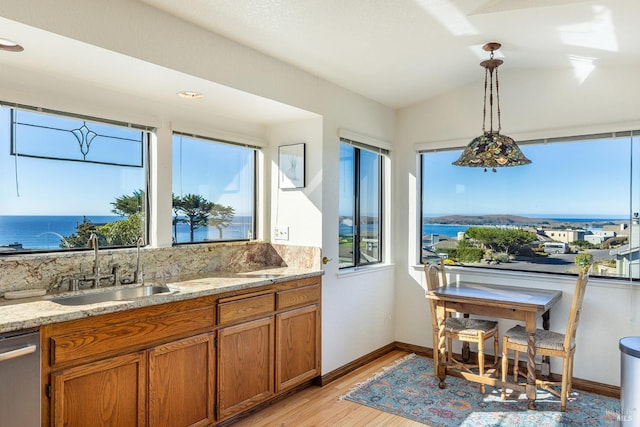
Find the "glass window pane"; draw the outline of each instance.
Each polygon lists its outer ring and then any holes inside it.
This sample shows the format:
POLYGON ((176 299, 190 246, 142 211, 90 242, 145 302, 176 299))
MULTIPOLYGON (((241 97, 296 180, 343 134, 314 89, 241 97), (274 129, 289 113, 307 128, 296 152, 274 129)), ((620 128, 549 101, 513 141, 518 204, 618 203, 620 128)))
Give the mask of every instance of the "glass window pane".
POLYGON ((340 179, 339 202, 339 268, 352 267, 381 262, 381 190, 381 155, 341 142, 340 149, 340 179))
POLYGON ((380 238, 380 155, 364 150, 360 150, 359 177, 359 200, 360 204, 359 209, 360 239, 359 243, 360 251, 360 264, 364 264, 380 261, 380 250, 379 246, 380 238))
POLYGON ((352 146, 345 144, 340 144, 339 210, 339 268, 355 266, 355 261, 353 248, 354 242, 354 156, 355 149, 352 146))
POLYGON ((253 149, 175 134, 173 140, 173 243, 184 243, 223 240, 237 240, 252 239, 254 232, 254 195, 255 153, 253 149))
POLYGON ((485 172, 480 168, 451 166, 462 150, 422 153, 422 260, 445 255, 463 264, 479 267, 555 273, 577 273, 576 258, 593 257, 593 276, 639 278, 640 228, 632 213, 639 211, 638 190, 639 181, 637 169, 639 150, 637 137, 625 136, 597 139, 577 139, 573 141, 521 145, 522 150, 533 163, 526 166, 498 168, 497 173, 485 172), (567 244, 567 251, 553 251, 551 243, 567 244))
MULTIPOLYGON (((0 112, 0 140, 6 149, 0 151, 0 180, 5 183, 0 190, 0 253, 12 253, 24 251, 60 250, 86 247, 90 233, 97 233, 101 247, 132 246, 141 237, 146 237, 146 193, 145 164, 147 133, 141 131, 49 114, 29 113, 29 122, 48 125, 36 127, 12 124, 12 109, 2 108, 0 112), (87 161, 83 159, 80 145, 69 131, 83 125, 90 131, 96 130, 102 136, 100 144, 89 146, 87 161), (122 150, 124 134, 136 148, 119 152, 119 159, 128 164, 140 164, 135 166, 112 165, 113 158, 109 152, 122 150), (41 151, 31 152, 42 157, 33 157, 11 154, 17 152, 10 149, 11 141, 21 154, 21 148, 42 147, 41 151), (76 141, 69 145, 69 136, 76 141)), ((13 117, 22 117, 21 112, 13 117)))
POLYGON ((143 148, 145 140, 145 134, 139 130, 92 122, 88 123, 84 120, 28 111, 13 110, 13 120, 12 153, 22 156, 41 157, 63 160, 72 160, 143 167, 143 148))

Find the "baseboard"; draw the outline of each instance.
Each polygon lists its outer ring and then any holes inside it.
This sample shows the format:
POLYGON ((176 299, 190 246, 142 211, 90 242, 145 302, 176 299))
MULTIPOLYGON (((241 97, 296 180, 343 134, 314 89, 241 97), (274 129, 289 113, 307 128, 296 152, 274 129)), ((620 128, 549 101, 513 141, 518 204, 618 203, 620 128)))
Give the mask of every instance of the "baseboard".
MULTIPOLYGON (((380 348, 320 377, 320 385, 323 386, 361 367, 394 350, 399 350, 417 354, 426 357, 433 358, 433 349, 426 347, 409 344, 396 341, 380 348)), ((592 381, 573 377, 573 388, 579 390, 593 393, 609 397, 620 398, 620 387, 592 381)), ((549 378, 554 381, 560 379, 560 375, 552 373, 549 378)), ((486 362, 491 363, 495 361, 493 355, 487 355, 486 362)), ((526 370, 526 362, 520 361, 521 370, 526 370)))
POLYGON ((324 386, 349 373, 350 373, 359 368, 396 349, 395 343, 390 343, 347 364, 320 377, 320 385, 324 386))

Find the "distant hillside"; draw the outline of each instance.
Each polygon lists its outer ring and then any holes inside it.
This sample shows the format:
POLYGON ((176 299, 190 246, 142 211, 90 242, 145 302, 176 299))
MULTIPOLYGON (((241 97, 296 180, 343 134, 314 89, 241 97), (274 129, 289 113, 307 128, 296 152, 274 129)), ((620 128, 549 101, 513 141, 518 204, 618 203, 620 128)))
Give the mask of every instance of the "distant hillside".
POLYGON ((424 218, 424 224, 448 224, 471 225, 533 225, 546 224, 550 225, 558 223, 557 221, 553 220, 537 218, 531 218, 513 215, 484 215, 470 216, 464 215, 450 215, 437 217, 424 218))

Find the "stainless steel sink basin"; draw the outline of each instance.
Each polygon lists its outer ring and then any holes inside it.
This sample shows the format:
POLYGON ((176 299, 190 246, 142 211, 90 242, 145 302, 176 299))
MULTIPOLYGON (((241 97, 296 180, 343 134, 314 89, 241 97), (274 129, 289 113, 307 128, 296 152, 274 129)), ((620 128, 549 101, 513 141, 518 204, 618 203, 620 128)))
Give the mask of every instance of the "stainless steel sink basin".
POLYGON ((171 288, 161 285, 145 285, 143 286, 117 288, 110 288, 106 290, 97 290, 94 292, 62 296, 51 299, 51 301, 58 304, 71 306, 91 304, 110 301, 122 301, 131 300, 143 297, 166 293, 173 292, 171 288))

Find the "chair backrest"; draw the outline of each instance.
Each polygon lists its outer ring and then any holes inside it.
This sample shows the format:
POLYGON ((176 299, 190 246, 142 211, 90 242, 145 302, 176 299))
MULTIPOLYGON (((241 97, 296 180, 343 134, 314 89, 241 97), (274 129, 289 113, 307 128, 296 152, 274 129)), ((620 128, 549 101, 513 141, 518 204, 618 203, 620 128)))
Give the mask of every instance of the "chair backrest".
POLYGON ((445 268, 443 259, 441 257, 437 263, 428 263, 424 266, 426 277, 427 286, 427 290, 433 290, 439 287, 447 285, 445 268))
MULTIPOLYGON (((445 272, 443 259, 441 258, 438 263, 425 263, 424 268, 426 280, 427 291, 433 290, 441 286, 446 286, 446 272, 445 272)), ((433 325, 437 325, 437 320, 436 316, 435 303, 434 299, 428 299, 430 307, 433 325)))
POLYGON ((571 341, 575 338, 578 326, 588 279, 590 265, 586 265, 580 269, 578 277, 576 282, 572 305, 565 334, 564 346, 565 350, 569 349, 571 341))

